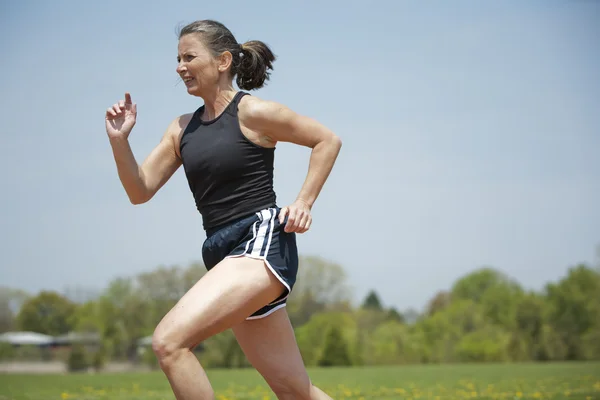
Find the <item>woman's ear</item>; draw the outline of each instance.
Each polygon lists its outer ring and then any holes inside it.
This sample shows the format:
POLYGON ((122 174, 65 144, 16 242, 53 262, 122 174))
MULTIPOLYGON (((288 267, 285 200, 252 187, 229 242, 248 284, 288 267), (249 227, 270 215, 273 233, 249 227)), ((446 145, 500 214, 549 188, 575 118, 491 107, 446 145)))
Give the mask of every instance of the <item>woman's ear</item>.
POLYGON ((219 72, 224 72, 228 70, 231 66, 233 57, 231 53, 232 52, 226 51, 219 56, 218 61, 218 68, 219 72))

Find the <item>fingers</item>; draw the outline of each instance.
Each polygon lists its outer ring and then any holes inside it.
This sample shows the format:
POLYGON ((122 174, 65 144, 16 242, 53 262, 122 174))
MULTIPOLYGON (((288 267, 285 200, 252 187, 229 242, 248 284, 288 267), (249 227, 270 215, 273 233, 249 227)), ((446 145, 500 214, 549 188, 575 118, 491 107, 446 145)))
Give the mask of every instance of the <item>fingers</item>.
POLYGON ((285 232, 293 232, 296 228, 296 209, 292 207, 288 209, 288 217, 287 222, 284 229, 285 232))
POLYGON ((282 225, 284 222, 288 212, 288 207, 284 207, 280 210, 279 219, 279 223, 282 225))
POLYGON ((124 100, 120 100, 111 107, 107 109, 106 114, 106 119, 112 119, 117 118, 123 115, 126 110, 128 110, 135 115, 137 112, 137 105, 132 103, 131 97, 130 93, 126 92, 124 100))
POLYGON ((123 115, 124 107, 122 108, 120 104, 116 103, 112 105, 114 106, 108 108, 106 112, 106 118, 109 119, 114 119, 119 117, 123 115))
POLYGON ((116 117, 117 115, 115 111, 114 111, 112 107, 111 107, 107 109, 106 114, 106 118, 108 119, 112 119, 116 117))
POLYGON ((129 110, 134 114, 138 113, 137 112, 137 105, 132 102, 131 96, 129 92, 126 92, 125 95, 125 99, 123 103, 124 107, 124 109, 129 110))
POLYGON ((310 214, 307 214, 302 220, 300 224, 299 225, 299 233, 303 233, 309 230, 310 226, 312 222, 312 218, 310 214))
POLYGON ((292 207, 286 207, 281 210, 280 215, 280 222, 282 225, 285 220, 285 216, 287 215, 287 223, 285 224, 284 231, 288 233, 294 232, 297 233, 303 233, 307 231, 310 227, 312 222, 312 217, 309 212, 305 210, 292 207))

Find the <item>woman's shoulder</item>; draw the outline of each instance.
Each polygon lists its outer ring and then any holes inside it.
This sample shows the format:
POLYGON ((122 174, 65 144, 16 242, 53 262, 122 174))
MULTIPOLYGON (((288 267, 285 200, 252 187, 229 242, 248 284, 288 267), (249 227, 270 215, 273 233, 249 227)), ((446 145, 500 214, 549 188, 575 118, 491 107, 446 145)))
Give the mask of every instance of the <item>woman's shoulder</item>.
POLYGON ((240 119, 246 122, 250 125, 261 125, 277 117, 279 113, 287 111, 287 107, 282 104, 275 101, 263 99, 253 95, 246 95, 248 96, 243 96, 238 105, 238 115, 240 119))
POLYGON ((165 138, 170 139, 173 143, 175 149, 178 156, 180 156, 180 148, 181 140, 187 128, 191 122, 196 112, 196 111, 188 113, 182 114, 174 118, 168 127, 165 133, 165 138))
POLYGON ((179 115, 179 116, 174 119, 173 123, 177 128, 179 130, 185 130, 185 129, 189 124, 197 112, 195 111, 193 112, 187 113, 179 115))

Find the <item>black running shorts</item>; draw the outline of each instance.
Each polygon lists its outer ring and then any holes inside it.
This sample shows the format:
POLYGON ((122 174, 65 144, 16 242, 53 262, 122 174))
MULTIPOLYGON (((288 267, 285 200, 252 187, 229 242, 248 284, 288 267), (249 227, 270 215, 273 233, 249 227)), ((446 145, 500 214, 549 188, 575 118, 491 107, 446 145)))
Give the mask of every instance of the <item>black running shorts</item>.
POLYGON ((298 254, 295 233, 286 233, 283 229, 287 220, 280 224, 279 219, 280 207, 266 209, 226 225, 212 229, 207 231, 207 237, 202 248, 202 255, 205 265, 208 271, 225 258, 245 256, 263 260, 271 272, 282 282, 286 289, 280 297, 250 315, 246 319, 255 319, 265 317, 286 305, 286 301, 295 283, 298 267, 298 254))

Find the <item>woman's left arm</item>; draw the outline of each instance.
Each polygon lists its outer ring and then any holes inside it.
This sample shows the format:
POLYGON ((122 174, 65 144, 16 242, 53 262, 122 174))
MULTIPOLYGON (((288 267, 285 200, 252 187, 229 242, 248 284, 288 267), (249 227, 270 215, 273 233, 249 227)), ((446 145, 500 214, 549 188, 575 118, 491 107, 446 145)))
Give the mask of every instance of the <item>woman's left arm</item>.
POLYGON ((309 229, 312 222, 311 209, 331 172, 342 145, 341 139, 325 126, 315 120, 297 113, 285 106, 274 102, 262 100, 254 96, 247 96, 246 101, 240 104, 240 117, 248 128, 265 136, 274 143, 279 141, 288 142, 312 148, 307 175, 303 185, 294 203, 282 209, 279 217, 281 224, 286 217, 289 217, 284 231, 291 232, 304 233, 309 229))

